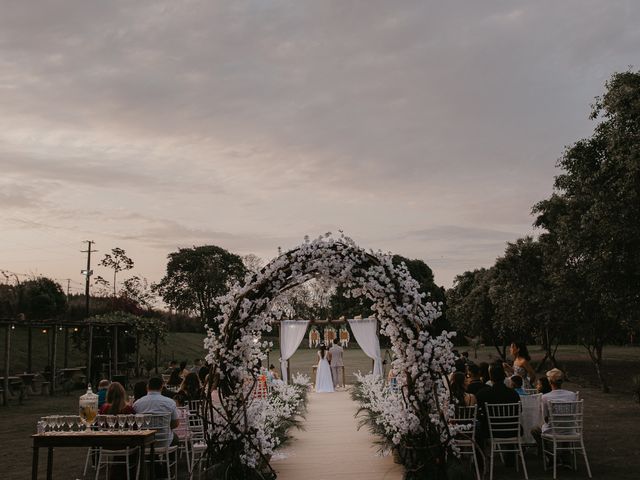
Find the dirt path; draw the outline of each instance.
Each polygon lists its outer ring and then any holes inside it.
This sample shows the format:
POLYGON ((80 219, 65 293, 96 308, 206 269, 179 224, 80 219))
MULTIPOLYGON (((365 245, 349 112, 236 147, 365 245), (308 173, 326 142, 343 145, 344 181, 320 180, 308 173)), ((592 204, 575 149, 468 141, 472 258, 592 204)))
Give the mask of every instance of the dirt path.
POLYGON ((304 424, 305 430, 298 430, 293 433, 294 439, 283 451, 285 458, 281 459, 276 458, 271 462, 278 475, 278 480, 339 480, 343 479, 358 480, 400 480, 402 476, 402 468, 394 463, 391 457, 380 457, 376 455, 378 449, 373 443, 375 438, 364 428, 357 432, 355 419, 356 405, 344 390, 331 394, 311 394, 309 401, 307 418, 304 424))

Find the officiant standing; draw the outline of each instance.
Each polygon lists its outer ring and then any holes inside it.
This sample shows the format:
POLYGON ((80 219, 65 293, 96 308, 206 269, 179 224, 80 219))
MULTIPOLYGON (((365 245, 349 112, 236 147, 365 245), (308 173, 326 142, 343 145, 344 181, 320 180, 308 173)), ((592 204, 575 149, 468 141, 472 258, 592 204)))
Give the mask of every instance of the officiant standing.
MULTIPOLYGON (((338 387, 339 381, 340 370, 342 370, 344 366, 343 359, 343 348, 339 344, 339 339, 334 337, 332 346, 329 350, 330 355, 330 361, 331 371, 334 388, 338 387)), ((344 377, 343 379, 343 387, 344 385, 344 377)))

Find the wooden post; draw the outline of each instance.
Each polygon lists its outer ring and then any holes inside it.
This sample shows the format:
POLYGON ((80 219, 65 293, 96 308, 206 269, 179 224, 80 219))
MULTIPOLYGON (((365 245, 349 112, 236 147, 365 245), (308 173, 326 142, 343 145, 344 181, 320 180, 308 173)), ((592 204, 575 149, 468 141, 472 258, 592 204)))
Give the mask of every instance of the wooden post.
POLYGON ((52 328, 52 345, 51 368, 52 382, 51 395, 54 396, 56 389, 56 382, 57 378, 56 369, 57 344, 57 336, 58 326, 54 324, 52 328))
POLYGON ((158 334, 156 330, 154 343, 155 353, 154 357, 155 367, 155 371, 156 375, 159 373, 158 368, 159 355, 158 348, 158 334))
POLYGON ((118 374, 118 326, 114 326, 112 331, 113 335, 112 334, 113 339, 112 352, 113 372, 112 375, 118 374))
POLYGON ((68 368, 68 345, 69 341, 68 334, 68 329, 65 325, 64 330, 64 353, 63 368, 68 368))
POLYGON ((27 369, 28 373, 32 373, 33 372, 32 367, 32 329, 30 321, 27 327, 28 333, 27 357, 27 369))
POLYGON ((291 382, 291 373, 290 362, 291 361, 287 360, 287 383, 290 384, 291 382))
POLYGON ((135 366, 136 377, 140 377, 140 368, 139 370, 140 362, 140 349, 141 351, 140 340, 141 336, 139 330, 136 330, 136 368, 135 366))
POLYGON ((8 406, 9 385, 10 365, 10 346, 11 324, 6 324, 5 341, 4 371, 3 398, 3 405, 8 406))
POLYGON ((89 323, 88 330, 88 335, 87 358, 86 364, 87 376, 87 385, 92 385, 93 376, 92 367, 92 354, 93 332, 93 325, 89 323))

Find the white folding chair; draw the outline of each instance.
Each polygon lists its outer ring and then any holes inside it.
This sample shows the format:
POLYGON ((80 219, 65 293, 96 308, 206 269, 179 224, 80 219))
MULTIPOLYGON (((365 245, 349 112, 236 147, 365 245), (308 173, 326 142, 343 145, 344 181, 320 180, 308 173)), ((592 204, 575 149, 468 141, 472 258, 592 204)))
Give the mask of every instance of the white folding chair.
MULTIPOLYGON (((557 457, 560 452, 571 452, 573 457, 573 468, 577 471, 577 465, 576 452, 580 451, 583 456, 589 478, 592 478, 591 472, 583 440, 583 400, 571 402, 549 402, 548 407, 549 416, 548 421, 550 428, 549 430, 541 434, 544 454, 552 456, 553 460, 553 478, 556 479, 557 471, 557 457), (548 444, 551 444, 551 448, 547 449, 548 444)), ((544 466, 546 472, 546 462, 544 466)))
MULTIPOLYGON (((519 456, 523 467, 525 479, 529 480, 522 448, 521 427, 521 405, 519 402, 510 404, 485 404, 486 413, 489 430, 490 448, 491 455, 490 462, 490 480, 493 480, 494 453, 502 454, 507 453, 519 456)), ((518 467, 518 460, 516 457, 516 470, 518 467)))
POLYGON ((190 443, 191 455, 189 478, 192 479, 197 466, 200 475, 201 469, 201 463, 207 448, 206 440, 205 436, 203 419, 198 415, 190 415, 189 418, 190 443))
MULTIPOLYGON (((167 476, 160 476, 156 474, 156 479, 177 480, 178 446, 170 446, 171 430, 170 426, 171 420, 171 414, 151 414, 150 417, 150 424, 148 428, 156 431, 154 446, 155 464, 164 466, 162 473, 167 476)), ((148 464, 151 460, 151 455, 150 451, 145 451, 145 459, 148 464)))
POLYGON ((189 424, 189 420, 190 412, 187 406, 177 408, 179 416, 179 426, 173 430, 173 434, 178 437, 179 441, 178 446, 178 459, 182 458, 183 453, 185 454, 187 466, 187 471, 191 470, 190 462, 191 458, 191 446, 189 424))
POLYGON ((456 416, 450 420, 451 424, 458 425, 466 425, 469 427, 463 431, 458 433, 453 440, 454 445, 458 447, 461 455, 468 455, 472 457, 472 461, 475 469, 477 480, 481 479, 477 457, 477 453, 475 437, 477 418, 477 405, 471 406, 457 406, 455 410, 456 416))
POLYGON ((135 460, 135 474, 134 478, 138 479, 140 464, 138 456, 139 448, 130 448, 128 447, 121 450, 112 450, 101 448, 99 450, 98 461, 96 471, 95 480, 98 480, 102 469, 104 468, 106 474, 104 478, 109 479, 110 477, 110 470, 113 465, 124 465, 126 469, 126 479, 130 480, 131 468, 133 464, 132 462, 135 460))
POLYGON ((535 388, 524 388, 524 392, 528 395, 534 395, 539 393, 537 389, 535 388))

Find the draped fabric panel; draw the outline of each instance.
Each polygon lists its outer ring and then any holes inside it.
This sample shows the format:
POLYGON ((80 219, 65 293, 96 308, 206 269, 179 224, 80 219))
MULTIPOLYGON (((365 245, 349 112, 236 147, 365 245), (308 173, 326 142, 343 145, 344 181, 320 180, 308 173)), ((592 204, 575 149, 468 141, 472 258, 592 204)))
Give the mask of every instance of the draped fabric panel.
POLYGON ((295 353, 303 339, 309 323, 309 320, 285 320, 280 322, 280 350, 281 356, 280 360, 281 366, 282 379, 286 384, 288 382, 287 360, 295 353))
POLYGON ((377 334, 377 320, 368 318, 366 319, 349 319, 348 321, 357 342, 365 354, 374 360, 373 374, 379 376, 383 376, 383 370, 379 340, 377 334))

